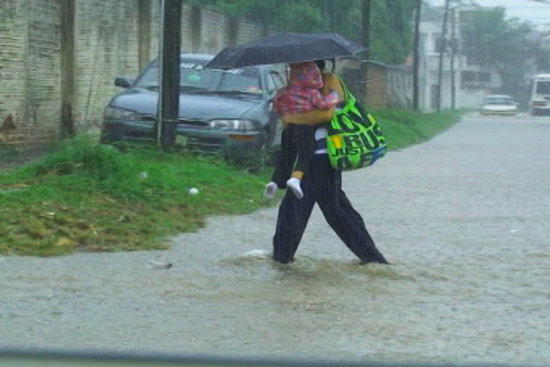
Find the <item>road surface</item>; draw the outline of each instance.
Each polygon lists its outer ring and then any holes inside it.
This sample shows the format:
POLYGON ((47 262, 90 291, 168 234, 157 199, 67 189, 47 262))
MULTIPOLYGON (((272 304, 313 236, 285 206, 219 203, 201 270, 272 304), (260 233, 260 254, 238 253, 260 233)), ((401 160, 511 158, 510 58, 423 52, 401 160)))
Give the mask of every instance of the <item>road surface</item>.
POLYGON ((550 117, 521 117, 490 117, 470 116, 431 141, 400 151, 390 153, 371 168, 344 174, 344 188, 379 247, 392 264, 360 266, 351 253, 332 232, 316 208, 297 254, 296 262, 289 266, 276 266, 268 258, 278 208, 265 208, 250 215, 210 218, 206 227, 197 233, 177 235, 169 251, 118 253, 83 253, 56 258, 0 257, 0 347, 48 348, 185 353, 209 355, 388 361, 475 363, 482 362, 541 365, 550 363, 550 117), (149 266, 150 260, 169 261, 175 265, 166 271, 149 266))

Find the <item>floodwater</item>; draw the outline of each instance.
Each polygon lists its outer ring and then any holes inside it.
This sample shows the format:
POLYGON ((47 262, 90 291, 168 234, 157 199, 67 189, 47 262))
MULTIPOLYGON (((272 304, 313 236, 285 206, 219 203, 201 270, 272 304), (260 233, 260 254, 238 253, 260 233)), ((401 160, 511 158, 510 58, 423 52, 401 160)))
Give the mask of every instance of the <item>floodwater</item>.
POLYGON ((494 363, 550 365, 550 117, 469 117, 429 142, 388 155, 371 168, 344 174, 344 187, 354 206, 364 217, 368 230, 392 265, 361 265, 333 233, 316 208, 292 266, 274 265, 268 257, 277 211, 276 207, 264 209, 250 215, 210 218, 207 227, 196 233, 176 236, 171 250, 164 251, 103 254, 78 254, 56 258, 0 257, 0 347, 53 348, 186 353, 222 356, 245 356, 342 360, 456 363, 494 363), (152 260, 173 262, 171 269, 156 269, 148 264, 152 260))

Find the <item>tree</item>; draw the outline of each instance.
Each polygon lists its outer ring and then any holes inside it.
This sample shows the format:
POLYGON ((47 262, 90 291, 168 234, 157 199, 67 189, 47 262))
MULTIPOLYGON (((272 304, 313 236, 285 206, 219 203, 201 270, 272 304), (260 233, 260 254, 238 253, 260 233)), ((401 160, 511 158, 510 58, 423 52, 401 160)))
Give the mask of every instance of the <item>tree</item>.
MULTIPOLYGON (((258 21, 271 31, 322 32, 336 32, 358 42, 363 42, 362 27, 362 0, 209 0, 185 0, 188 4, 208 6, 230 17, 247 17, 258 21)), ((410 53, 412 45, 412 18, 415 2, 408 0, 371 0, 371 12, 369 32, 369 57, 378 61, 394 64, 401 64, 410 53)))
POLYGON ((450 0, 446 0, 445 4, 441 35, 441 45, 439 51, 439 56, 438 79, 438 83, 437 106, 437 111, 441 111, 442 78, 443 56, 446 51, 446 35, 448 14, 449 10, 449 6, 450 0))
POLYGON ((530 36, 533 32, 528 23, 520 22, 516 19, 506 20, 504 8, 495 8, 475 11, 468 14, 461 26, 464 41, 463 52, 473 62, 487 68, 494 67, 500 73, 502 81, 502 91, 512 95, 521 87, 525 87, 526 77, 531 71, 534 64, 544 62, 544 52, 539 44, 533 41, 530 36))
POLYGON ((366 100, 368 97, 367 93, 368 87, 368 62, 369 58, 370 36, 370 30, 371 8, 372 0, 362 0, 361 9, 362 18, 361 23, 361 43, 365 46, 366 50, 363 59, 361 63, 361 74, 365 80, 362 81, 361 96, 366 100))
POLYGON ((260 1, 254 0, 187 0, 186 2, 193 5, 206 6, 210 7, 221 13, 233 18, 246 17, 253 19, 262 24, 268 28, 280 31, 300 31, 307 32, 324 30, 328 29, 323 24, 323 17, 321 4, 321 0, 264 0, 260 1))
POLYGON ((372 7, 370 53, 372 59, 392 64, 401 64, 411 52, 413 36, 413 14, 416 4, 414 1, 406 0, 373 0, 372 7))

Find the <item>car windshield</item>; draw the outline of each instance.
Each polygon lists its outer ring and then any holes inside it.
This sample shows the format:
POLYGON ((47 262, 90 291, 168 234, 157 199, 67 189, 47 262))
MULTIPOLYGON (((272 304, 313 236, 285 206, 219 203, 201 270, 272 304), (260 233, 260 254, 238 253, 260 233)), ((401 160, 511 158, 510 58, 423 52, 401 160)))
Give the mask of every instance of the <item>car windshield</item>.
POLYGON ((489 105, 514 105, 515 103, 513 99, 509 97, 491 97, 485 99, 484 104, 489 105))
MULTIPOLYGON (((259 72, 257 68, 249 67, 224 71, 205 68, 202 63, 188 62, 181 62, 180 73, 180 85, 182 90, 190 91, 229 92, 233 91, 255 93, 261 92, 259 72)), ((159 71, 158 62, 149 67, 146 71, 136 83, 135 87, 158 90, 159 71)))

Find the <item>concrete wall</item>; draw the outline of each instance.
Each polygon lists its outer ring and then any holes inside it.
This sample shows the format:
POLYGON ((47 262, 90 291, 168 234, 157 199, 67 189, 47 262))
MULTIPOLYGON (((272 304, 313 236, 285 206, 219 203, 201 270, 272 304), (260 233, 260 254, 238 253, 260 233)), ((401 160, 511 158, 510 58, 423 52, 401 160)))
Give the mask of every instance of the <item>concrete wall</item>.
POLYGON ((138 50, 137 9, 135 1, 76 0, 75 14, 75 58, 74 63, 75 87, 73 111, 73 117, 77 125, 77 130, 83 130, 89 125, 98 125, 101 119, 102 109, 107 101, 117 90, 113 85, 113 77, 119 74, 135 74, 139 66, 138 50))
POLYGON ((385 109, 392 108, 399 109, 412 108, 413 87, 412 84, 412 70, 411 68, 385 64, 373 61, 368 61, 366 106, 371 109, 385 109))
MULTIPOLYGON (((0 8, 0 147, 5 143, 28 145, 47 143, 59 136, 62 117, 62 105, 66 100, 71 106, 69 113, 77 133, 100 126, 103 109, 110 97, 120 90, 112 84, 117 75, 136 75, 146 62, 156 57, 159 43, 159 0, 1 0, 0 8), (70 3, 74 8, 71 14, 70 9, 70 3)), ((229 44, 239 44, 256 38, 262 34, 262 26, 243 19, 230 19, 210 10, 184 5, 182 20, 182 52, 216 53, 229 44)))
POLYGON ((362 95, 364 88, 362 81, 365 80, 361 70, 361 66, 359 60, 347 60, 335 71, 342 76, 351 92, 369 109, 384 109, 393 108, 397 109, 408 108, 412 108, 413 88, 413 81, 412 68, 403 66, 390 65, 371 60, 367 61, 367 75, 366 92, 364 96, 362 95))
POLYGON ((412 68, 404 67, 395 67, 393 68, 389 68, 387 72, 387 84, 389 104, 388 108, 404 109, 413 108, 413 72, 412 68))
POLYGON ((0 93, 0 143, 21 144, 26 137, 40 143, 43 139, 50 140, 52 135, 51 126, 42 124, 43 120, 55 120, 59 118, 60 105, 54 106, 59 93, 60 55, 59 27, 60 7, 56 0, 29 1, 13 0, 4 0, 0 5, 0 93), (16 129, 11 128, 11 120, 15 123, 16 129))
POLYGON ((378 64, 368 63, 367 82, 367 91, 366 104, 369 109, 377 109, 388 108, 390 104, 389 101, 388 87, 387 72, 386 68, 378 64))

